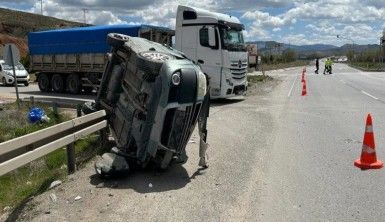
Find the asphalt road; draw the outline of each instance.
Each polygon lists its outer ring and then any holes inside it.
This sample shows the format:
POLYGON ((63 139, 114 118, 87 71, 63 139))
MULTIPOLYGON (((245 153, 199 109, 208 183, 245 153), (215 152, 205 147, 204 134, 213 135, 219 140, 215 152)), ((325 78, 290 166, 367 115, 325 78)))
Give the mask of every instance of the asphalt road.
MULTIPOLYGON (((32 83, 28 86, 24 86, 23 84, 18 84, 19 98, 22 99, 29 99, 32 95, 36 100, 51 101, 67 103, 75 103, 87 101, 94 100, 96 96, 96 93, 86 94, 75 95, 63 93, 45 93, 40 91, 36 83, 32 83)), ((16 91, 14 86, 4 86, 0 83, 0 102, 3 101, 16 100, 16 91)))
MULTIPOLYGON (((312 74, 312 67, 308 67, 307 81, 308 95, 301 97, 300 69, 270 73, 277 80, 258 87, 243 101, 216 102, 213 106, 209 122, 209 168, 203 171, 198 170, 198 148, 196 143, 190 143, 188 149, 189 160, 185 165, 171 167, 168 171, 158 174, 151 170, 136 172, 124 179, 103 181, 94 175, 92 164, 77 173, 61 186, 36 197, 29 204, 32 208, 27 207, 19 214, 19 220, 32 221, 195 221, 383 221, 385 217, 385 169, 362 171, 352 165, 360 155, 366 115, 370 112, 373 117, 378 159, 385 160, 385 86, 385 73, 363 73, 341 64, 336 64, 332 75, 312 74), (53 203, 48 196, 54 192, 59 200, 53 203), (79 195, 83 198, 78 201, 73 200, 79 195)), ((192 141, 197 141, 197 135, 193 134, 192 141)))

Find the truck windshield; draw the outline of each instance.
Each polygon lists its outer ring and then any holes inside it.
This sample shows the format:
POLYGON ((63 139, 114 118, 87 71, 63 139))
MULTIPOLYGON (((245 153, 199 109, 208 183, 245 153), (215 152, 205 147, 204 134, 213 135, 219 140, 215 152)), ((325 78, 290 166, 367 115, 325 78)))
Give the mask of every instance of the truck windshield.
POLYGON ((224 50, 225 49, 227 49, 233 51, 245 51, 246 49, 244 43, 243 35, 241 30, 240 30, 221 28, 221 36, 224 50))

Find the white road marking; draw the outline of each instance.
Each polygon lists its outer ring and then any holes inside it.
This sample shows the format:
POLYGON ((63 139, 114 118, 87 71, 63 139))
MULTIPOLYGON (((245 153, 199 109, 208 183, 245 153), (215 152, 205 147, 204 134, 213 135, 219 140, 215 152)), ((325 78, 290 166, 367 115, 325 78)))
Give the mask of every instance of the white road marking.
POLYGON ((296 82, 297 82, 298 76, 300 75, 297 75, 294 81, 288 94, 288 97, 292 96, 291 95, 296 82))
POLYGON ((361 91, 362 93, 376 100, 378 100, 378 98, 362 90, 361 91))

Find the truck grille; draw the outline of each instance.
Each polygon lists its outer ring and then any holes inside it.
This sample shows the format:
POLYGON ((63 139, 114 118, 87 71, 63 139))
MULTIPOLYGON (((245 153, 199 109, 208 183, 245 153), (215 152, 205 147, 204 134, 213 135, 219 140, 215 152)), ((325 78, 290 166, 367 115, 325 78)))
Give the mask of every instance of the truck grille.
POLYGON ((231 66, 230 71, 231 69, 232 78, 238 80, 244 79, 246 77, 247 67, 247 62, 246 60, 241 62, 239 61, 233 61, 231 62, 231 66))
POLYGON ((168 110, 165 118, 162 132, 161 137, 161 143, 168 148, 173 150, 178 153, 182 152, 186 146, 191 135, 195 127, 198 118, 197 118, 201 108, 201 104, 194 104, 196 105, 189 106, 182 108, 176 108, 168 110))

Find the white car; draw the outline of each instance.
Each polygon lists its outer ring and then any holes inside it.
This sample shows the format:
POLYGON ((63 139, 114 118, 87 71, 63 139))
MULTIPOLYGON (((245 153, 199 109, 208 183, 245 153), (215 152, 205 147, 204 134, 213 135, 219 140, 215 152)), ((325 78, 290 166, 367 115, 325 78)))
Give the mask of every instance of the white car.
MULTIPOLYGON (((9 85, 13 85, 15 80, 14 79, 12 68, 11 66, 5 64, 4 60, 0 60, 0 79, 3 85, 4 86, 9 85)), ((15 70, 18 84, 19 83, 23 83, 26 87, 27 86, 29 85, 29 81, 30 79, 29 74, 22 64, 20 63, 19 63, 15 66, 15 70)))

